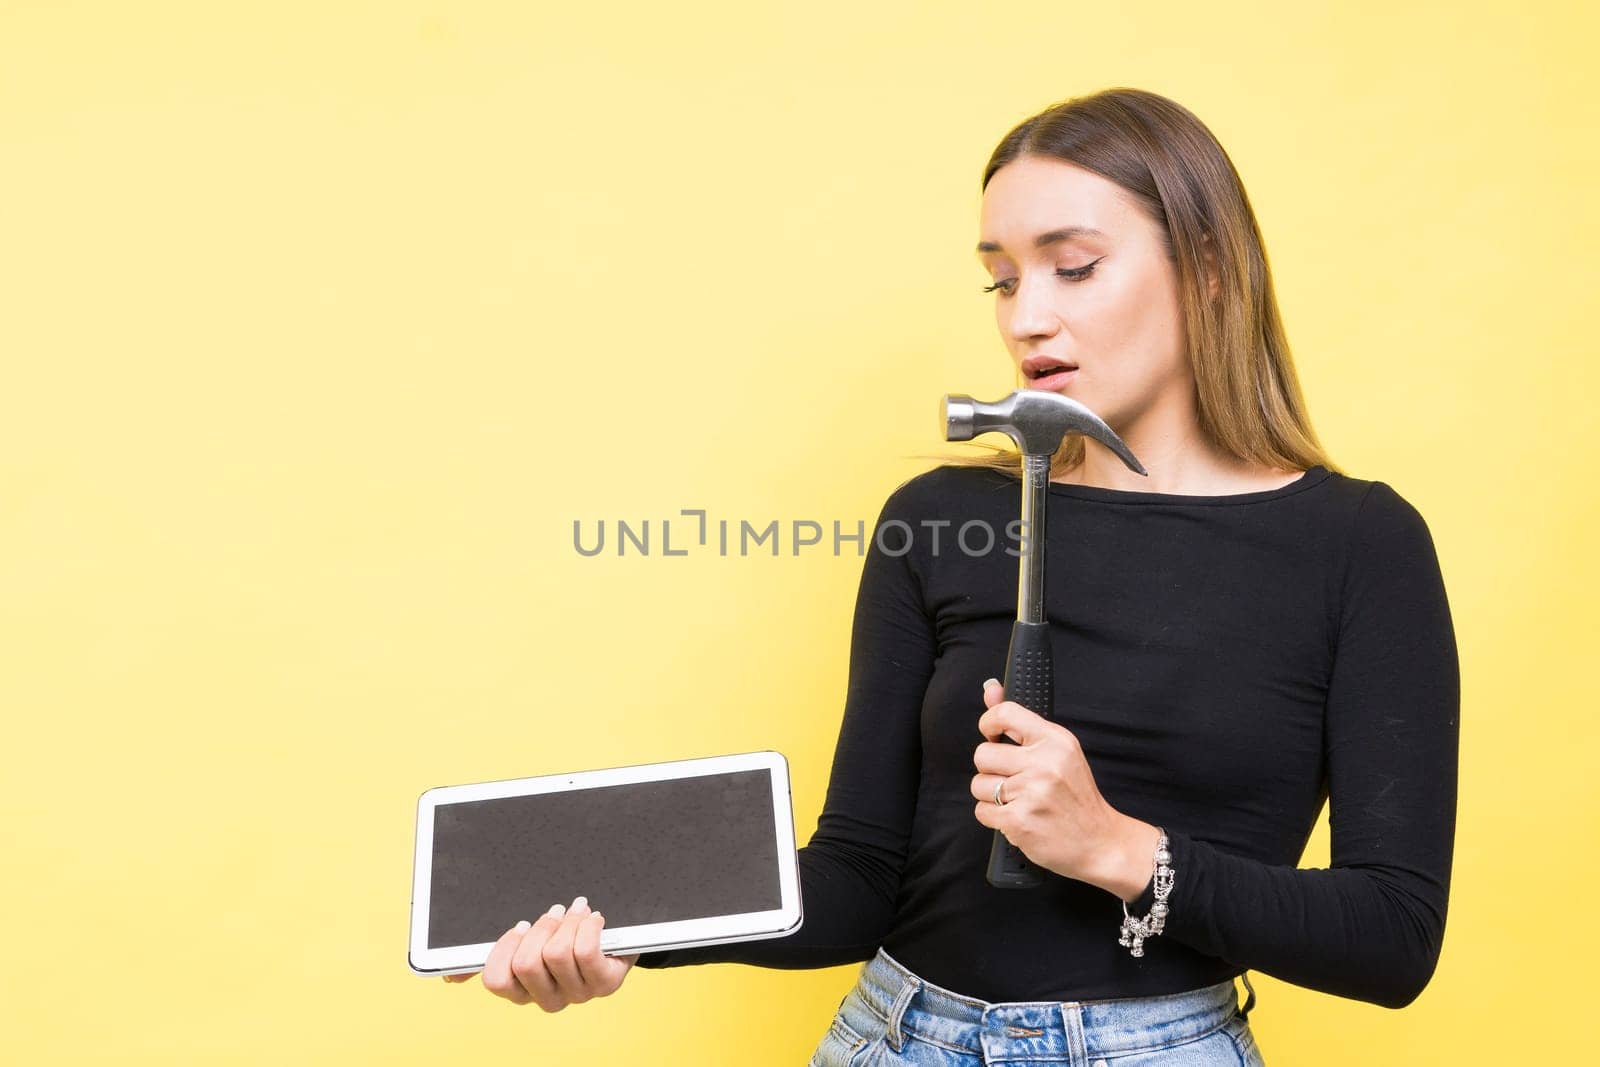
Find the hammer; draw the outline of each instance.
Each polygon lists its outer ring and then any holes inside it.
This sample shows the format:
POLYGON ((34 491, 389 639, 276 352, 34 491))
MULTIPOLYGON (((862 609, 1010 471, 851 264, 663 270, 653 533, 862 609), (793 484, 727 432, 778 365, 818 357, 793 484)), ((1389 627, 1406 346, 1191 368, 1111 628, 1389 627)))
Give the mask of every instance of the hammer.
MULTIPOLYGON (((941 409, 946 441, 965 441, 990 431, 1004 432, 1014 441, 1023 457, 1021 516, 1023 540, 1019 559, 1018 610, 1010 640, 1004 682, 1005 697, 1047 719, 1052 719, 1054 681, 1051 646, 1043 599, 1044 534, 1051 460, 1067 432, 1086 434, 1112 450, 1130 469, 1146 477, 1148 472, 1113 430, 1082 403, 1057 393, 1034 389, 1021 389, 996 402, 979 402, 964 394, 946 394, 941 409)), ((1032 888, 1043 884, 1045 872, 996 829, 985 876, 995 888, 1032 888)), ((1003 742, 1017 743, 1002 734, 1003 742)))

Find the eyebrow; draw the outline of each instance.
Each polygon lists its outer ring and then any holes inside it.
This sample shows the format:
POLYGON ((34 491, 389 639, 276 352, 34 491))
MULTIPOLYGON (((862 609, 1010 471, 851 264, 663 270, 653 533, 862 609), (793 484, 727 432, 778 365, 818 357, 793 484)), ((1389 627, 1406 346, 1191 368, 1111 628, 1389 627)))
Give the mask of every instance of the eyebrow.
MULTIPOLYGON (((1035 248, 1043 248, 1054 243, 1079 237, 1106 237, 1103 232, 1094 228, 1078 226, 1069 226, 1045 232, 1035 237, 1033 243, 1035 248)), ((1003 251, 997 242, 981 241, 976 245, 976 252, 980 254, 1003 251)))

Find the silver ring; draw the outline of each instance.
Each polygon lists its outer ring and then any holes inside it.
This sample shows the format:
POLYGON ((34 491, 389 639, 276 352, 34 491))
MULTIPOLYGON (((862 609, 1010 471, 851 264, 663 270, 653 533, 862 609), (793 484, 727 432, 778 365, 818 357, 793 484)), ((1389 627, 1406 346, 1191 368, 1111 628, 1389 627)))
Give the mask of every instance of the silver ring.
POLYGON ((1002 778, 997 784, 994 795, 994 803, 997 805, 1002 805, 1006 802, 1002 798, 1002 790, 1006 780, 1002 778))

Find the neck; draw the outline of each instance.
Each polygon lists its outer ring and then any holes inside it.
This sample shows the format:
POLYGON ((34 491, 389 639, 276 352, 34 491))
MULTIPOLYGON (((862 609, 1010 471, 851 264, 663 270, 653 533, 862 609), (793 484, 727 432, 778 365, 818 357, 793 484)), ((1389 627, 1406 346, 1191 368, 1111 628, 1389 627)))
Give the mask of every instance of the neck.
POLYGON ((1235 478, 1248 470, 1248 465, 1215 452, 1202 438, 1192 412, 1188 418, 1172 418, 1170 412, 1151 411, 1148 418, 1133 420, 1117 433, 1149 473, 1144 476, 1128 468, 1116 454, 1097 441, 1084 437, 1084 461, 1056 481, 1113 489, 1167 493, 1204 493, 1224 486, 1229 478, 1235 478))

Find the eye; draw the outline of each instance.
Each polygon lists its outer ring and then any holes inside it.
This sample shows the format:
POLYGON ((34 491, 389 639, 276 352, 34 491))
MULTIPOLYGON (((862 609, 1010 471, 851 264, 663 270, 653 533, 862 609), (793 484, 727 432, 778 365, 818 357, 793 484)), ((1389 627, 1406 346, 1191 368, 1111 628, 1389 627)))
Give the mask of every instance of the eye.
MULTIPOLYGON (((1096 265, 1101 260, 1097 259, 1081 268, 1059 268, 1055 271, 1056 275, 1071 281, 1080 281, 1088 277, 1093 271, 1096 265)), ((1004 295, 1011 295, 1015 283, 1015 279, 1006 279, 983 288, 981 292, 988 293, 998 290, 1004 295)))

